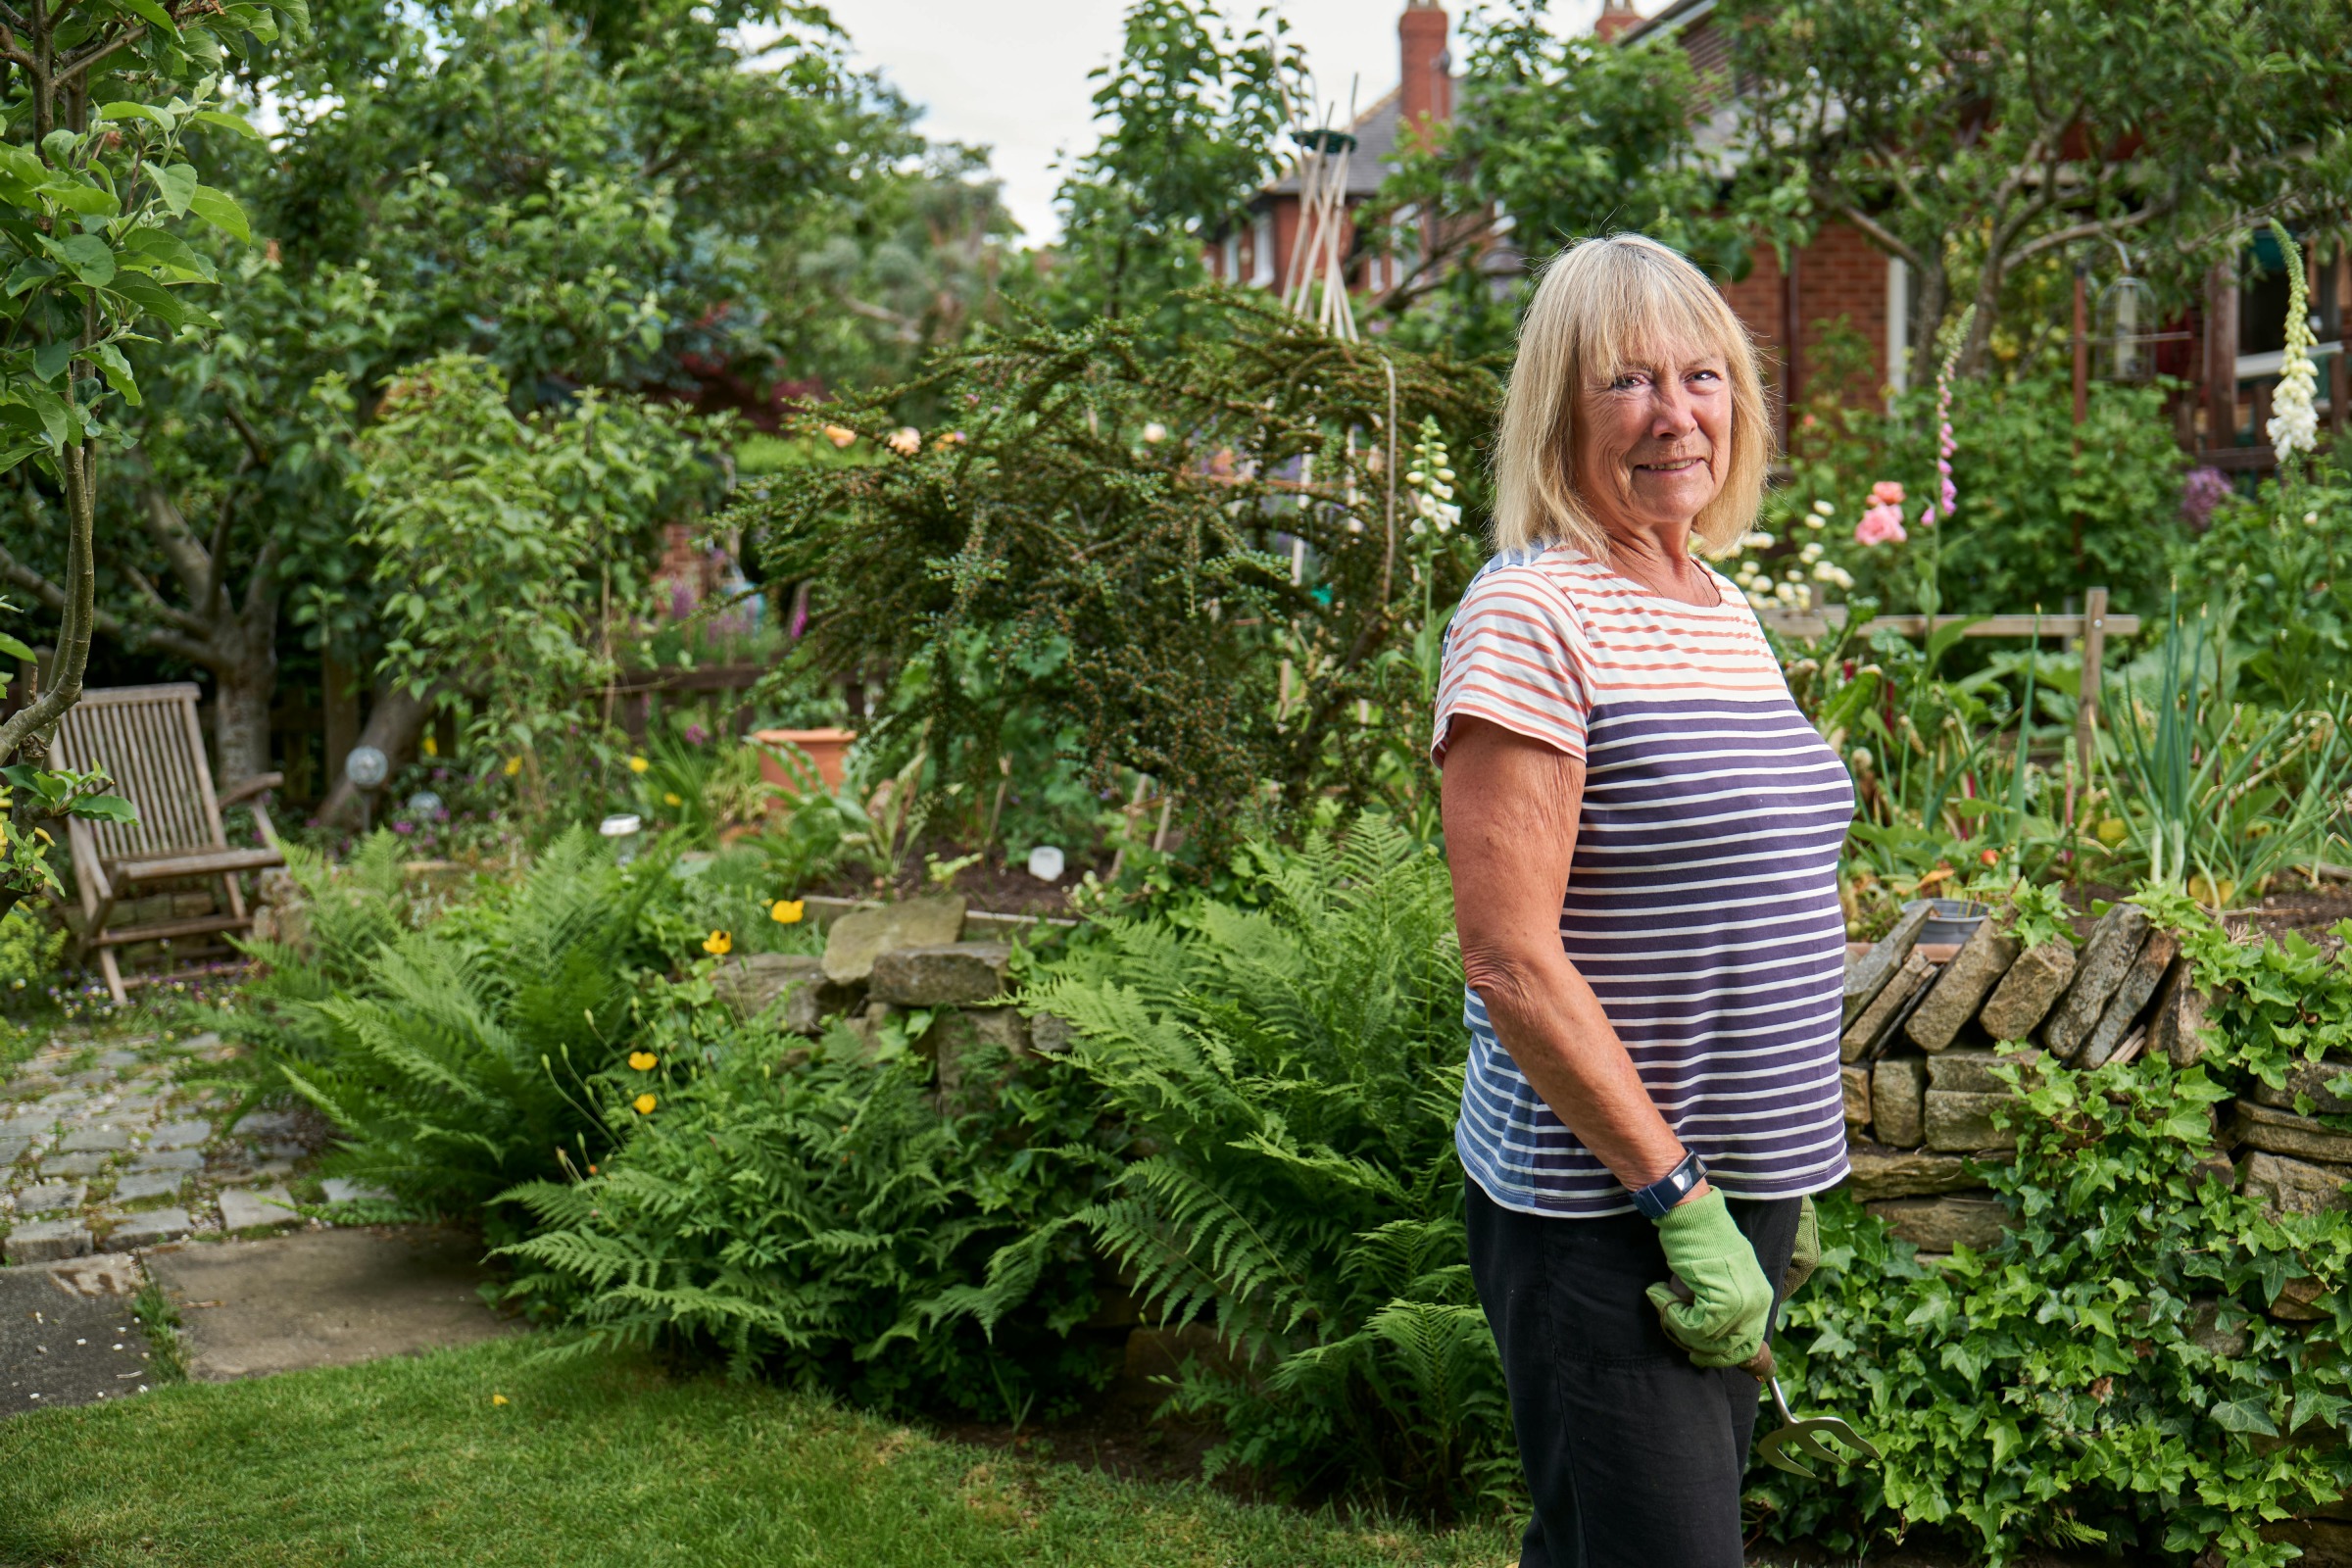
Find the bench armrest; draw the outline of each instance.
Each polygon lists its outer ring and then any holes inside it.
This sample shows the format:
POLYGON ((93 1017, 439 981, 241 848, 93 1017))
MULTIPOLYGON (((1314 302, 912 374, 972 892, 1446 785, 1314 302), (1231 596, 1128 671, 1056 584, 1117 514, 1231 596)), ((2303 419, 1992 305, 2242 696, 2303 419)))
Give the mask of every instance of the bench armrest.
POLYGON ((254 775, 223 791, 217 798, 218 805, 224 808, 282 785, 283 774, 275 771, 254 775))

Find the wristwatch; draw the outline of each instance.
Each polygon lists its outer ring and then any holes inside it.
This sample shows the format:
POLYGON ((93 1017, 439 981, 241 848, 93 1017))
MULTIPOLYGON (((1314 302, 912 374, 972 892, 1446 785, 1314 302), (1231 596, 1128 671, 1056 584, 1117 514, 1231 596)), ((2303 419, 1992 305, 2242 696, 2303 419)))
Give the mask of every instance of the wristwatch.
POLYGON ((1706 1172, 1695 1152, 1686 1152, 1685 1158, 1661 1179, 1632 1193, 1633 1201, 1640 1212, 1653 1221, 1661 1220, 1705 1178, 1706 1172))

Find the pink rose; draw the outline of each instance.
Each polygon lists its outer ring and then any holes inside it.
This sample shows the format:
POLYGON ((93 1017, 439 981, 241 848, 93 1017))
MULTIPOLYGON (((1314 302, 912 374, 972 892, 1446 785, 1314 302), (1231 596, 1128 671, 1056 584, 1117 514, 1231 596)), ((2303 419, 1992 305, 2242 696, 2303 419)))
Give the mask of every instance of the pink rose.
POLYGON ((1874 506, 1900 506, 1906 499, 1904 488, 1898 481, 1881 480, 1874 484, 1870 493, 1870 500, 1874 506))
POLYGON ((1907 539, 1899 508, 1890 504, 1881 504, 1866 511, 1856 527, 1854 536, 1857 543, 1869 548, 1884 543, 1901 543, 1907 539))

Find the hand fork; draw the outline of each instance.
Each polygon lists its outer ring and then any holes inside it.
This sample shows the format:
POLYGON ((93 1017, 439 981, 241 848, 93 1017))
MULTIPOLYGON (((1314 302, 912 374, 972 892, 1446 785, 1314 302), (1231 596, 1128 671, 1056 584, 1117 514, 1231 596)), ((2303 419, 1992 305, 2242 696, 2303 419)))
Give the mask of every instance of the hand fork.
MULTIPOLYGON (((1783 1426, 1762 1439, 1757 1446, 1763 1459, 1775 1468, 1812 1480, 1819 1478, 1801 1459, 1785 1450, 1793 1449, 1836 1465, 1854 1464, 1821 1443, 1824 1436, 1845 1443, 1875 1462, 1884 1456, 1840 1418, 1828 1416, 1798 1420, 1792 1415, 1778 1378, 1768 1337, 1760 1344, 1756 1354, 1738 1368, 1767 1385, 1783 1426)), ((1678 1298, 1688 1301, 1693 1297, 1685 1281, 1669 1273, 1669 1286, 1678 1298)))
POLYGON ((1882 1459, 1881 1452, 1840 1418, 1829 1415, 1798 1420, 1792 1415, 1777 1376, 1769 1342, 1760 1346, 1757 1354, 1740 1368, 1768 1385, 1782 1426, 1762 1439, 1757 1446, 1765 1462, 1785 1472, 1815 1480, 1816 1473, 1790 1449, 1838 1465, 1858 1464, 1822 1444, 1823 1436, 1850 1446, 1873 1462, 1882 1459))

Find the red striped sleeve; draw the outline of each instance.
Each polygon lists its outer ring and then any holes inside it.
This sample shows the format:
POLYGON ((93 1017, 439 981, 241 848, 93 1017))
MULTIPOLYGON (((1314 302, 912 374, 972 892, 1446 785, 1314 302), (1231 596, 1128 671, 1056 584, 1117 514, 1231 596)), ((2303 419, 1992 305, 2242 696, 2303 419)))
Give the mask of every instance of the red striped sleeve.
POLYGON ((1483 719, 1584 760, 1592 687, 1590 644, 1574 607, 1555 581, 1534 562, 1492 567, 1473 580, 1446 630, 1431 755, 1442 763, 1452 719, 1460 713, 1483 719))

